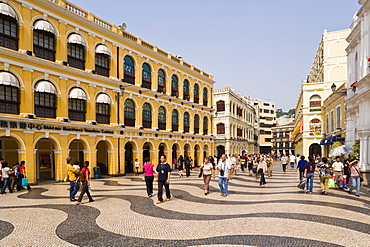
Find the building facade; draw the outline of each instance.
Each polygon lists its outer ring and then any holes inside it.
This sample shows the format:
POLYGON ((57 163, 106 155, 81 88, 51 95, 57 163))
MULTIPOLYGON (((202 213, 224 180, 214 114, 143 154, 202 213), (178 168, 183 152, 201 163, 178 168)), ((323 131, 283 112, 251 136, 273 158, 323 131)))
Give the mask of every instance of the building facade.
POLYGON ((370 111, 370 46, 369 48, 370 36, 369 32, 370 30, 370 0, 360 0, 359 3, 361 7, 354 17, 351 27, 351 32, 347 40, 349 44, 347 48, 348 60, 348 88, 346 102, 347 109, 346 114, 346 145, 351 147, 358 139, 360 143, 360 149, 359 166, 362 171, 370 171, 370 119, 368 114, 370 111))
POLYGON ((325 100, 333 93, 331 88, 333 84, 338 88, 347 83, 347 75, 346 71, 347 61, 345 50, 347 44, 346 40, 350 30, 343 30, 341 31, 329 32, 325 31, 322 36, 316 55, 309 74, 306 81, 302 85, 296 106, 295 117, 295 125, 293 133, 296 154, 300 154, 305 156, 317 154, 322 156, 324 152, 324 147, 319 144, 326 135, 323 129, 325 118, 325 114, 322 107, 325 100))
POLYGON ((266 154, 271 153, 272 149, 272 128, 276 126, 276 118, 275 107, 274 103, 265 101, 258 99, 253 99, 251 98, 247 100, 251 103, 250 104, 258 108, 259 128, 259 142, 260 148, 259 153, 264 154, 266 154))
POLYGON ((280 153, 281 155, 286 154, 286 155, 295 154, 294 147, 294 140, 293 142, 291 138, 294 128, 294 123, 292 122, 290 123, 276 126, 271 128, 272 132, 272 136, 273 151, 275 154, 280 153))
POLYGON ((234 90, 230 88, 224 88, 222 89, 215 89, 213 94, 214 100, 214 107, 216 110, 214 121, 214 133, 216 134, 215 143, 215 152, 218 157, 224 154, 242 154, 243 150, 248 154, 253 154, 258 152, 258 143, 256 139, 258 135, 258 128, 256 128, 257 113, 255 108, 249 104, 247 100, 242 96, 234 92, 234 90))
POLYGON ((150 158, 152 162, 157 163, 160 155, 166 154, 169 162, 182 154, 192 157, 195 165, 199 165, 204 156, 213 155, 213 108, 212 92, 214 81, 211 75, 108 22, 64 0, 34 0, 24 1, 11 0, 0 2, 0 16, 2 28, 0 32, 0 156, 10 163, 22 160, 26 161, 28 177, 32 183, 45 179, 62 180, 66 174, 65 159, 70 156, 81 162, 88 160, 92 166, 100 166, 103 174, 116 175, 132 172, 134 159, 137 158, 142 163, 145 158, 150 158))
POLYGON ((323 157, 328 157, 334 143, 337 142, 345 143, 345 132, 346 128, 345 123, 345 106, 346 84, 344 84, 339 88, 332 87, 333 93, 329 95, 327 99, 323 102, 322 111, 323 115, 325 118, 323 122, 323 138, 320 142, 321 147, 322 145, 323 157))

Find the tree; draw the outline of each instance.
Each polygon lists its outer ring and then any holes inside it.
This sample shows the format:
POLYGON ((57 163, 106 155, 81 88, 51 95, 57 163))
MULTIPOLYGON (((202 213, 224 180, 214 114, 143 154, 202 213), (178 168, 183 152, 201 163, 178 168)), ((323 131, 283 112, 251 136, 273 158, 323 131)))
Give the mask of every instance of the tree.
POLYGON ((351 158, 359 158, 360 156, 360 140, 355 140, 355 142, 352 147, 353 148, 352 151, 351 158))

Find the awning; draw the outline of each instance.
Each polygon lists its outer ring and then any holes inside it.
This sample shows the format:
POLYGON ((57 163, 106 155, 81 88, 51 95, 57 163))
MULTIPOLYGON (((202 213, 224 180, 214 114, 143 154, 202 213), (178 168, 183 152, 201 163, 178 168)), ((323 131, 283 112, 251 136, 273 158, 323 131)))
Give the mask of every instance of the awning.
POLYGON ((41 30, 49 32, 55 34, 55 30, 53 26, 48 22, 44 20, 39 20, 35 22, 34 27, 35 30, 41 30))
POLYGON ((333 136, 325 138, 320 141, 320 145, 333 145, 335 141, 336 142, 337 141, 337 137, 340 137, 340 135, 335 135, 337 136, 333 136))
POLYGON ((86 100, 87 98, 85 93, 82 89, 78 88, 74 88, 70 91, 69 98, 77 99, 81 99, 86 100))
POLYGON ((9 5, 4 3, 0 3, 0 13, 11 17, 17 20, 18 20, 18 18, 14 10, 9 5))
POLYGON ((51 93, 56 94, 56 90, 53 84, 48 81, 41 81, 36 85, 35 92, 40 92, 51 93))
POLYGON ((0 73, 0 84, 3 85, 8 85, 16 87, 19 87, 19 83, 17 78, 12 74, 8 72, 3 72, 5 71, 1 72, 0 73))
POLYGON ((110 104, 111 102, 111 100, 107 94, 101 93, 103 94, 99 94, 96 100, 96 103, 103 103, 110 104))
POLYGON ((83 37, 77 34, 71 34, 68 38, 68 43, 80 44, 81 45, 86 46, 86 43, 85 40, 82 38, 83 37))
POLYGON ((110 56, 111 55, 109 50, 105 45, 99 44, 101 45, 96 46, 95 53, 101 54, 105 54, 110 56))

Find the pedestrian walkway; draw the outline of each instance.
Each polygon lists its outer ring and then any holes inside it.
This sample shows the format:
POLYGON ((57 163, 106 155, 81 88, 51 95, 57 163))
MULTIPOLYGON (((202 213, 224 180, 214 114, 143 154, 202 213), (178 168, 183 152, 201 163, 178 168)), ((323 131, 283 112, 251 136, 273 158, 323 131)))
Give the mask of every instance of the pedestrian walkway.
POLYGON ((86 198, 83 205, 77 205, 68 199, 68 183, 58 183, 33 186, 31 191, 19 192, 1 196, 0 237, 0 246, 218 246, 347 246, 370 246, 370 195, 367 188, 362 188, 360 199, 341 190, 330 190, 329 195, 320 195, 319 176, 315 175, 314 189, 312 194, 307 194, 297 188, 299 175, 296 171, 288 170, 285 174, 281 170, 281 164, 275 164, 272 178, 267 178, 267 184, 261 187, 256 179, 245 173, 236 176, 229 182, 229 197, 221 197, 216 179, 210 181, 210 195, 204 195, 203 180, 197 177, 197 172, 193 171, 191 177, 179 177, 174 173, 171 179, 171 201, 156 205, 156 188, 152 199, 147 197, 143 175, 99 179, 92 181, 92 196, 97 201, 90 203, 86 198))

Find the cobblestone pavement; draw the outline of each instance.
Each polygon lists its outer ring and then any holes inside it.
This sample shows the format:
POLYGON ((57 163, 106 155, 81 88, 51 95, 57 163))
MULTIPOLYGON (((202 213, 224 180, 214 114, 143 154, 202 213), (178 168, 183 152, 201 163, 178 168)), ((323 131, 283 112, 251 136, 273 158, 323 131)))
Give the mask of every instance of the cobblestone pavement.
POLYGON ((31 191, 18 192, 1 196, 0 216, 0 246, 301 246, 370 246, 370 207, 369 188, 363 186, 360 198, 350 195, 345 191, 331 189, 329 195, 320 195, 319 178, 315 174, 314 194, 307 194, 297 188, 298 180, 298 172, 289 170, 285 174, 280 169, 280 164, 275 164, 273 177, 267 179, 267 184, 261 187, 254 178, 245 173, 235 176, 229 183, 229 197, 221 197, 218 189, 217 180, 211 180, 210 194, 205 197, 203 189, 203 180, 197 177, 197 171, 193 171, 191 177, 179 177, 174 172, 171 182, 171 201, 156 205, 156 190, 153 198, 147 198, 143 175, 93 180, 91 193, 96 201, 90 204, 86 197, 83 205, 77 205, 68 200, 68 183, 51 183, 34 186, 31 191))

